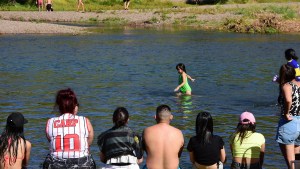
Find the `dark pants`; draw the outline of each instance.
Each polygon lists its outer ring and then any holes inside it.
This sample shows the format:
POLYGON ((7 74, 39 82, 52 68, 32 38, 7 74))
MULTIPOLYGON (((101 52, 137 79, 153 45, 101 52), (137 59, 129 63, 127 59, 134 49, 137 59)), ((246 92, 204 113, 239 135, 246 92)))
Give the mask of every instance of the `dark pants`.
POLYGON ((233 161, 231 165, 231 168, 229 169, 262 169, 262 166, 261 168, 260 163, 249 164, 251 165, 249 166, 246 165, 248 164, 244 164, 238 163, 233 161))
POLYGON ((51 156, 52 155, 47 155, 47 156, 43 164, 43 169, 96 169, 96 165, 91 155, 90 155, 86 157, 77 158, 61 159, 56 158, 51 156))

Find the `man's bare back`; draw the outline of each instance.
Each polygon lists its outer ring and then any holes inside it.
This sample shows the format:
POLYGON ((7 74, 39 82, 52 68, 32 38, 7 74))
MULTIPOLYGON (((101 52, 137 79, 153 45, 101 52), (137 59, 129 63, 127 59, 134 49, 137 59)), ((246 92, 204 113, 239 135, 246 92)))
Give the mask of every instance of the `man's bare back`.
POLYGON ((181 154, 182 149, 184 145, 184 140, 182 132, 178 129, 169 125, 169 123, 173 116, 171 114, 171 118, 168 121, 164 120, 157 120, 159 124, 152 126, 145 129, 143 135, 144 143, 147 154, 146 164, 148 169, 177 169, 179 165, 179 158, 181 154))

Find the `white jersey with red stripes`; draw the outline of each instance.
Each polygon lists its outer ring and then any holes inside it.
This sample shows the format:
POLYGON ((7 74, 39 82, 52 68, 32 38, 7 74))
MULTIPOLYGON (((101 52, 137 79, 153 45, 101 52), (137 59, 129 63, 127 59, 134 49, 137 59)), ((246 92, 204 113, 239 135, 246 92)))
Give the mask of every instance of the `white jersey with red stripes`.
POLYGON ((68 113, 66 113, 60 116, 52 118, 48 120, 46 128, 46 132, 47 136, 50 140, 50 151, 51 155, 60 158, 78 158, 90 155, 89 154, 89 147, 88 143, 89 129, 87 123, 87 118, 80 116, 75 115, 68 113))

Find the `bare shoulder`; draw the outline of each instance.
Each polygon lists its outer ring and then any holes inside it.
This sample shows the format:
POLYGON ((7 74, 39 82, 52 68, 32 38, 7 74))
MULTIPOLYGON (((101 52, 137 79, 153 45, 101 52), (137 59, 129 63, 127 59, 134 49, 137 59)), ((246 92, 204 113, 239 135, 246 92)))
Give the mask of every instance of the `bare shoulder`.
POLYGON ((32 146, 31 144, 32 143, 27 140, 26 141, 26 147, 27 149, 31 149, 31 145, 32 146))

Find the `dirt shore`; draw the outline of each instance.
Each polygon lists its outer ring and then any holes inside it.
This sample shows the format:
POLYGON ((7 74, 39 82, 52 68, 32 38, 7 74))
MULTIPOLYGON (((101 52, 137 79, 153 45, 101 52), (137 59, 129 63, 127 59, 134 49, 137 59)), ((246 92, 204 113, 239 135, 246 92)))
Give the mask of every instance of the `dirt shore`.
MULTIPOLYGON (((137 26, 142 27, 157 27, 165 25, 174 25, 174 24, 186 26, 191 26, 206 30, 220 30, 224 29, 224 22, 229 20, 241 18, 242 14, 237 14, 233 12, 217 13, 208 13, 194 12, 194 11, 212 8, 217 8, 214 6, 196 6, 194 7, 186 8, 174 7, 173 9, 169 9, 168 12, 164 13, 159 10, 117 10, 111 11, 111 10, 96 12, 84 12, 86 13, 67 11, 60 11, 48 12, 44 11, 40 12, 36 11, 29 11, 25 12, 21 11, 0 11, 0 34, 6 34, 39 33, 43 34, 46 33, 53 34, 57 33, 64 34, 64 33, 71 34, 80 34, 89 32, 89 26, 86 27, 81 25, 79 26, 60 24, 61 23, 103 23, 104 25, 110 22, 114 22, 115 25, 124 24, 135 27, 137 26)), ((287 32, 300 33, 300 24, 299 19, 293 19, 291 20, 282 20, 275 23, 276 26, 280 32, 287 32)), ((242 8, 246 6, 256 5, 258 4, 246 4, 244 5, 222 5, 221 8, 235 8, 237 7, 242 8)), ((294 6, 300 6, 300 3, 288 3, 279 5, 294 6)), ((267 6, 272 4, 259 4, 260 6, 264 5, 267 6)), ((273 22, 274 18, 270 17, 270 21, 273 22)), ((300 11, 296 11, 298 15, 300 15, 300 11)))

